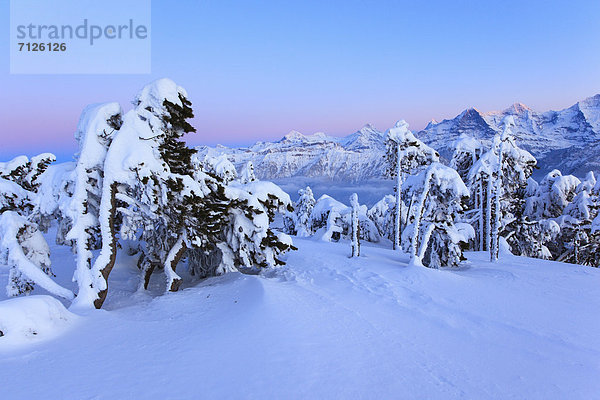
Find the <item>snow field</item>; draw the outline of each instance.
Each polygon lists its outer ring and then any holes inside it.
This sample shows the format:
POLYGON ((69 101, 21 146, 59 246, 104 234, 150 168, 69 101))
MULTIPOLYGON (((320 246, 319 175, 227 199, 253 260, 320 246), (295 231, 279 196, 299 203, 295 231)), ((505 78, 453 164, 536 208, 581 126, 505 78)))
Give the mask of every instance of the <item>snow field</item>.
MULTIPOLYGON (((92 311, 50 342, 35 336, 25 348, 0 349, 0 370, 4 371, 2 390, 6 398, 197 398, 426 398, 433 399, 466 398, 590 399, 600 393, 598 380, 600 348, 598 309, 600 301, 600 273, 597 269, 504 255, 498 263, 489 263, 487 253, 467 253, 470 262, 461 268, 437 270, 408 266, 408 256, 365 243, 359 258, 350 258, 350 244, 295 238, 294 243, 300 249, 287 255, 287 266, 255 276, 232 273, 193 284, 185 277, 184 291, 157 296, 163 283, 153 282, 150 292, 136 293, 136 267, 122 254, 110 280, 111 288, 105 311, 92 311)), ((69 253, 52 252, 61 258, 58 282, 73 267, 67 262, 69 253)), ((46 296, 31 296, 15 300, 24 302, 46 296)))

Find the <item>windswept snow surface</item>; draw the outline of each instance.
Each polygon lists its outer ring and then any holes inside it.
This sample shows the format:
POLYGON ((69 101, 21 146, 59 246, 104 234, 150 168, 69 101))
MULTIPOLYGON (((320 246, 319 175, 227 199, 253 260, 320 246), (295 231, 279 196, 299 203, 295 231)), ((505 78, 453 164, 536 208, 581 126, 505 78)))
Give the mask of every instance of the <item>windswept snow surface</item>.
MULTIPOLYGON (((456 399, 587 399, 598 398, 600 391, 600 317, 600 269, 508 256, 492 265, 486 253, 468 253, 470 262, 456 270, 437 270, 407 266, 408 257, 385 248, 363 245, 361 257, 351 259, 349 242, 331 243, 295 238, 294 243, 300 250, 290 253, 287 266, 256 277, 234 273, 192 284, 177 293, 154 297, 155 292, 131 294, 137 284, 135 266, 123 255, 111 276, 111 291, 106 306, 109 311, 94 311, 84 316, 57 339, 15 349, 0 342, 0 383, 2 398, 123 399, 248 398, 265 399, 347 398, 358 399, 456 399)), ((69 274, 67 270, 59 272, 59 281, 69 274)), ((64 265, 69 254, 62 252, 64 265)), ((0 279, 6 278, 0 265, 0 279)))

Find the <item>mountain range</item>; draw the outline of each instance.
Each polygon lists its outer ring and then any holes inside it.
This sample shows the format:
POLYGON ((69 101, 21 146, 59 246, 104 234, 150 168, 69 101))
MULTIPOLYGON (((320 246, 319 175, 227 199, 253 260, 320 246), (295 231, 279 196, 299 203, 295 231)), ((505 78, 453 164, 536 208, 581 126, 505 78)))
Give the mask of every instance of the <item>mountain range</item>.
MULTIPOLYGON (((495 133, 501 130, 502 121, 505 116, 513 115, 516 125, 513 132, 518 145, 528 150, 538 159, 539 175, 556 168, 567 174, 584 175, 588 170, 600 171, 600 94, 581 101, 568 108, 558 111, 537 112, 520 103, 516 103, 504 110, 484 113, 474 108, 467 109, 454 118, 441 121, 431 121, 423 130, 416 132, 416 136, 439 152, 443 160, 450 160, 454 147, 454 143, 462 136, 474 137, 489 145, 495 133)), ((201 155, 212 157, 224 154, 239 168, 250 160, 254 164, 256 175, 262 179, 278 179, 298 176, 357 182, 384 177, 385 168, 385 133, 368 124, 356 132, 344 137, 335 137, 320 133, 305 135, 296 131, 292 131, 279 140, 271 142, 258 142, 248 148, 232 148, 220 145, 214 147, 202 146, 197 148, 201 155)))

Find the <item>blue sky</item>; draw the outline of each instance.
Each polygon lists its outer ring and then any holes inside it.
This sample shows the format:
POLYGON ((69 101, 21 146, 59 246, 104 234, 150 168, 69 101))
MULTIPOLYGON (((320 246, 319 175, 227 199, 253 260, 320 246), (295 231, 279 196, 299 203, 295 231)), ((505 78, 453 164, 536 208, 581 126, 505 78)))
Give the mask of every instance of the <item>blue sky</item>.
MULTIPOLYGON (((74 151, 73 134, 82 108, 91 102, 118 101, 128 110, 132 98, 145 83, 160 77, 169 77, 187 89, 196 113, 194 124, 199 132, 188 140, 194 144, 248 144, 257 140, 279 138, 292 129, 307 133, 322 131, 335 135, 350 134, 369 121, 383 131, 399 119, 406 119, 415 131, 421 128, 431 119, 451 118, 471 105, 483 111, 502 109, 517 101, 539 110, 563 108, 600 91, 600 1, 515 2, 432 1, 428 2, 306 1, 298 2, 242 1, 153 1, 152 6, 152 73, 143 75, 9 75, 8 38, 0 42, 0 107, 1 157, 48 150, 63 156, 74 151)), ((0 0, 3 22, 8 26, 9 1, 0 0)))

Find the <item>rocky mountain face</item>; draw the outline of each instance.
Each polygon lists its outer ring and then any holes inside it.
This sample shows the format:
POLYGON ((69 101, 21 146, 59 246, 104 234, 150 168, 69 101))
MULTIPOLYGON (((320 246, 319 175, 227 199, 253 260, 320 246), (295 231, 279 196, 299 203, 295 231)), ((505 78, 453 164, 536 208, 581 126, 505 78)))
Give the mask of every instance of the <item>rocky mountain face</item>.
MULTIPOLYGON (((600 94, 579 102, 568 108, 558 111, 537 112, 518 102, 503 111, 483 113, 473 108, 467 109, 454 118, 439 122, 433 121, 415 135, 439 152, 443 159, 450 159, 457 139, 464 135, 482 140, 485 144, 489 145, 495 133, 501 130, 503 117, 513 115, 516 125, 513 131, 519 145, 528 150, 537 158, 541 173, 557 168, 566 174, 584 175, 588 170, 600 171, 600 94)), ((209 147, 203 146, 198 148, 201 155, 213 157, 224 154, 239 168, 249 161, 253 162, 258 177, 262 179, 278 179, 298 176, 357 182, 384 177, 385 134, 367 123, 362 129, 345 137, 334 137, 321 133, 306 136, 294 130, 276 142, 259 142, 248 148, 209 147)))
POLYGON ((385 170, 385 134, 376 130, 371 125, 367 125, 358 131, 348 136, 342 138, 328 136, 322 133, 311 135, 304 135, 294 130, 278 141, 272 142, 259 142, 248 148, 228 148, 223 146, 211 147, 202 146, 197 148, 201 156, 215 157, 225 153, 238 170, 249 161, 253 162, 256 176, 261 179, 269 179, 288 178, 296 176, 325 178, 332 180, 341 180, 355 182, 382 177, 385 170))

